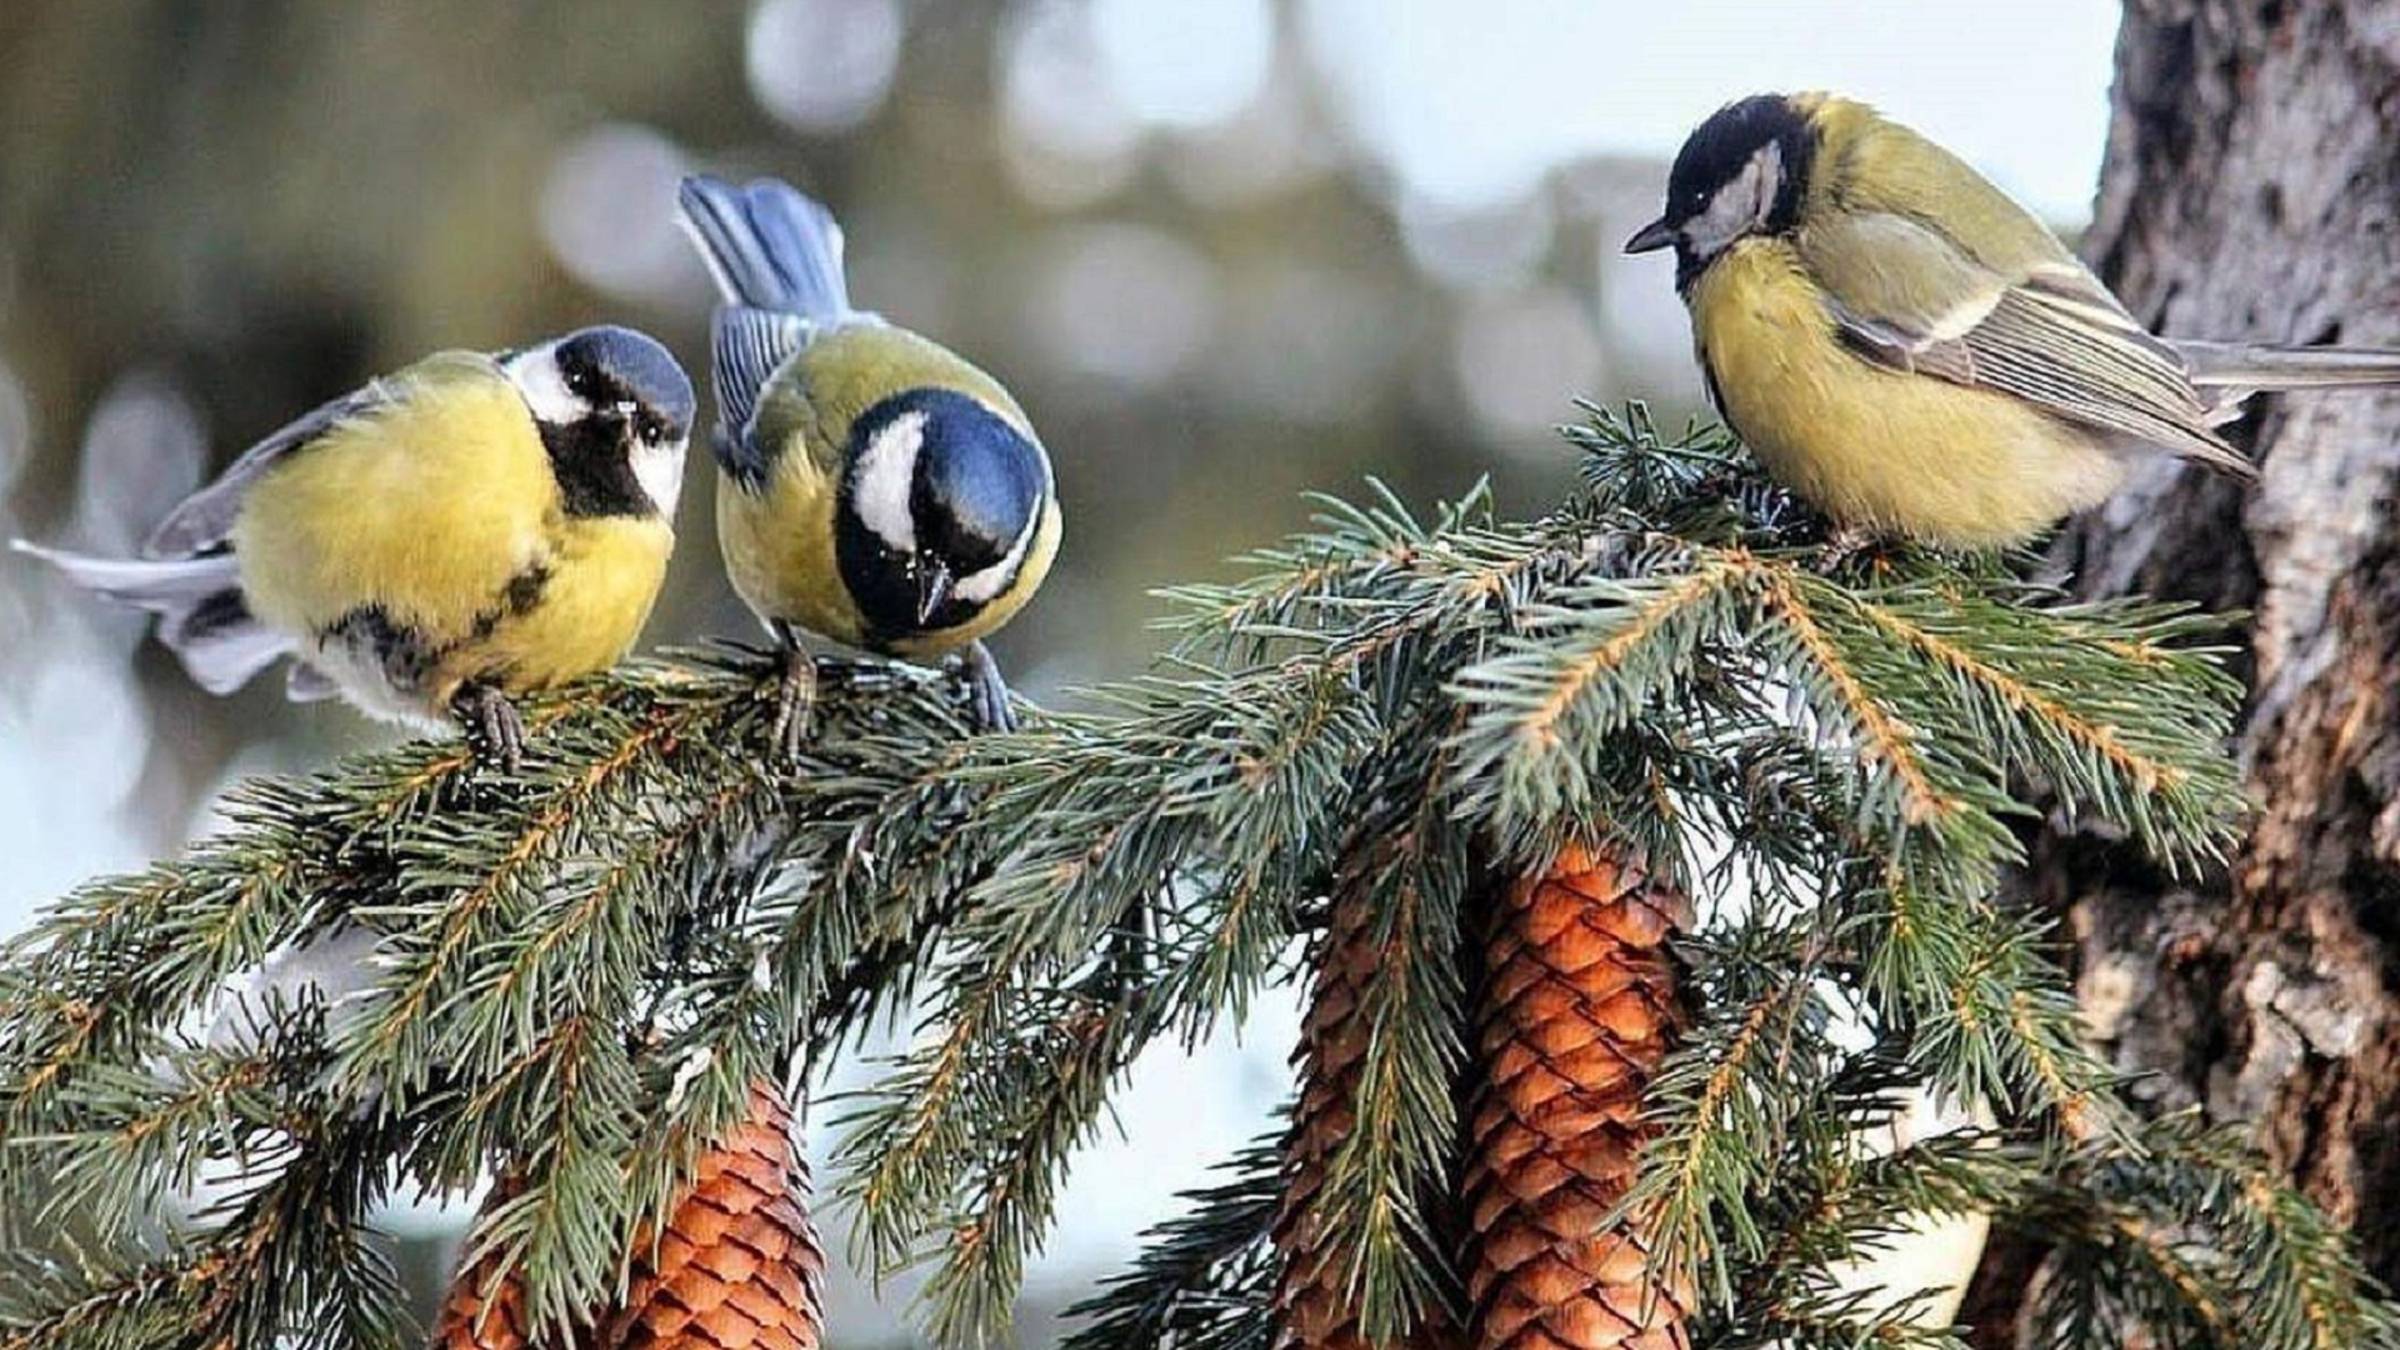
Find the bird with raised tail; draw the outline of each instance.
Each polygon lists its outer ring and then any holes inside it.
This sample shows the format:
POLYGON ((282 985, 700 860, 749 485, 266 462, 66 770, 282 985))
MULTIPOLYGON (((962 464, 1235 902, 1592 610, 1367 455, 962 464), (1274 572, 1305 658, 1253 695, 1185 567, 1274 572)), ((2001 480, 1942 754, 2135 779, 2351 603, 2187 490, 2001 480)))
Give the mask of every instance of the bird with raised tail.
POLYGON ((789 751, 803 738, 816 679, 802 631, 860 650, 922 660, 957 652, 964 656, 979 720, 988 728, 1012 725, 1008 692, 983 639, 1015 615, 1040 586, 1056 554, 1062 527, 1049 457, 1024 412, 997 380, 938 344, 852 307, 843 270, 841 231, 825 207, 782 182, 764 179, 743 187, 696 176, 682 184, 681 213, 722 294, 711 337, 718 421, 712 441, 719 467, 717 521, 726 568, 737 593, 776 635, 786 659, 775 737, 789 751))
POLYGON ((2258 474, 2248 457, 2216 432, 2255 391, 2400 384, 2400 350, 2170 340, 2152 335, 2044 225, 1954 155, 1861 103, 1827 93, 1746 97, 1709 117, 1685 141, 1671 169, 1664 213, 1627 241, 1628 253, 1672 249, 1711 402, 1774 476, 1851 533, 1975 549, 2023 542, 2110 495, 2139 458, 2174 453, 2247 481, 2258 474))
POLYGON ((79 586, 159 615, 158 634, 203 688, 229 694, 286 655, 295 658, 286 687, 295 702, 339 695, 371 715, 413 723, 460 722, 480 754, 514 766, 525 735, 511 697, 609 667, 626 653, 642 630, 665 577, 695 397, 689 379, 662 345, 630 329, 596 326, 518 352, 442 352, 319 408, 261 441, 157 526, 137 559, 103 559, 17 541, 16 548, 54 564, 79 586))

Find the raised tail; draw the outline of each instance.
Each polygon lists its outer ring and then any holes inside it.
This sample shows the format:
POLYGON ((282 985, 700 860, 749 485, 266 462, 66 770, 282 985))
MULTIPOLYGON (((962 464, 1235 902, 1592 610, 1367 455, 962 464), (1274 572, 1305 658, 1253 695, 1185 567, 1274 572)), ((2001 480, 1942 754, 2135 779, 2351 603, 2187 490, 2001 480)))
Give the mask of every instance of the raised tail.
POLYGON ((828 208, 781 181, 762 178, 740 188, 706 175, 685 178, 679 190, 681 219, 694 238, 727 304, 788 313, 818 322, 852 313, 843 269, 843 234, 828 208))
POLYGON ((240 587, 236 561, 229 551, 175 560, 126 560, 101 558, 35 545, 20 539, 12 542, 15 550, 48 562, 79 587, 160 616, 158 634, 161 642, 175 652, 196 683, 216 694, 230 694, 293 648, 290 640, 260 622, 249 609, 240 587))
POLYGON ((2370 386, 2400 384, 2400 349, 2229 343, 2174 340, 2172 344, 2188 363, 2194 384, 2206 388, 2226 387, 2253 391, 2262 390, 2370 386))

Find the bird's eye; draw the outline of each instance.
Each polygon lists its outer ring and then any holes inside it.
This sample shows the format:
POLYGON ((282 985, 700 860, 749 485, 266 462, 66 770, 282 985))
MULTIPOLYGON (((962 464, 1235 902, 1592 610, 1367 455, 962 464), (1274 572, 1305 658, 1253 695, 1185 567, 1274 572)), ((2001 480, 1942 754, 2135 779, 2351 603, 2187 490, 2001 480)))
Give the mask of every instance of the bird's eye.
POLYGON ((643 418, 637 430, 641 440, 647 445, 656 446, 664 439, 664 429, 662 423, 653 418, 643 418))
POLYGON ((574 368, 567 373, 565 381, 567 389, 575 395, 588 397, 593 391, 593 377, 588 369, 574 368))

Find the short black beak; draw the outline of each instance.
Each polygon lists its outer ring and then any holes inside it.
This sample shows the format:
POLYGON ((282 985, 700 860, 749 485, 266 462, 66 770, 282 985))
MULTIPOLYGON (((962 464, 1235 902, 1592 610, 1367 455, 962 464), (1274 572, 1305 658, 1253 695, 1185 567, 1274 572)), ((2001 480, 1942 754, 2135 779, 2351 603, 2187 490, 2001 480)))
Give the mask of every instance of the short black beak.
POLYGON ((1626 241, 1623 251, 1629 255, 1647 253, 1670 247, 1675 243, 1675 231, 1663 217, 1646 225, 1626 241))
POLYGON ((953 574, 947 565, 937 560, 921 560, 916 576, 917 586, 917 622, 924 626, 950 596, 954 583, 953 574))

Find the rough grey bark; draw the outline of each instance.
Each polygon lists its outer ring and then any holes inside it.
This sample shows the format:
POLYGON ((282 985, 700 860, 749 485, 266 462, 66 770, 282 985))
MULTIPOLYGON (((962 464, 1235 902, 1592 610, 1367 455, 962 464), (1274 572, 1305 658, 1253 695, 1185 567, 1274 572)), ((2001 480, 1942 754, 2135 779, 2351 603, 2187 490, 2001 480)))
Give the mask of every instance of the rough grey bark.
MULTIPOLYGON (((2400 660, 2400 395, 2342 392, 2262 399, 2236 434, 2263 458, 2264 480, 2253 493, 2186 468, 2162 464, 2061 541, 2060 556, 2088 596, 2140 592, 2253 611, 2245 662, 2253 694, 2237 747, 2260 810, 2229 873, 2180 887, 2134 867, 2106 842, 2054 829, 2035 841, 2034 891, 2067 914, 2092 1026, 2161 1107, 2199 1104, 2212 1118, 2251 1121, 2271 1157, 2356 1231, 2373 1269, 2400 1283, 2400 660)), ((2119 41, 2113 121, 2097 214, 2085 252, 2139 317, 2179 336, 2400 345, 2400 5, 2390 0, 2129 0, 2119 41)))

